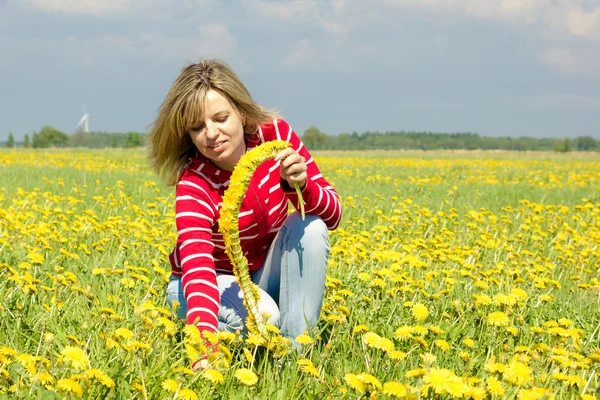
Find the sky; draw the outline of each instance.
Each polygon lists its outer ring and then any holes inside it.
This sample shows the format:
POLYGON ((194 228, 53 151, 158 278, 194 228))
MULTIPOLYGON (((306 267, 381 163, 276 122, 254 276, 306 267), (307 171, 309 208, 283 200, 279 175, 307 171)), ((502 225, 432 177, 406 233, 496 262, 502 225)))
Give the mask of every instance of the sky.
POLYGON ((147 132, 174 79, 186 64, 216 57, 229 63, 260 105, 278 110, 300 136, 312 124, 326 133, 411 130, 441 132, 476 132, 483 136, 574 137, 588 135, 600 139, 600 0, 97 0, 0 0, 0 142, 12 131, 16 141, 48 124, 72 135, 86 105, 90 131, 124 132, 129 131, 147 132))

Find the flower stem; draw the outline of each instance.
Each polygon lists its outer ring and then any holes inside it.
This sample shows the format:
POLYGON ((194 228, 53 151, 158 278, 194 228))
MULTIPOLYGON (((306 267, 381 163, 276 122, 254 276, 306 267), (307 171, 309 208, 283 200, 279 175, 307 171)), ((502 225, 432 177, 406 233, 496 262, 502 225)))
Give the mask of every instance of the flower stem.
POLYGON ((298 199, 299 206, 301 214, 303 221, 305 218, 305 211, 304 207, 306 203, 305 202, 302 196, 301 190, 299 185, 298 182, 294 182, 294 185, 298 199))

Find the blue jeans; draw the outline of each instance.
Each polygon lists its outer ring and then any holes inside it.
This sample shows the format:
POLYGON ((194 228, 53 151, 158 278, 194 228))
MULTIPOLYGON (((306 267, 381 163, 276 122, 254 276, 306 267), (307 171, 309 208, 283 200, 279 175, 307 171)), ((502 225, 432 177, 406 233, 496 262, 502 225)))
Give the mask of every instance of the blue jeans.
MULTIPOLYGON (((304 222, 297 211, 288 216, 269 249, 264 265, 260 269, 251 272, 251 280, 259 286, 260 296, 259 311, 271 314, 269 322, 279 327, 282 335, 287 337, 297 346, 294 339, 306 330, 311 332, 318 322, 324 294, 327 263, 330 249, 328 231, 326 225, 320 217, 306 214, 304 222)), ((240 289, 233 275, 217 275, 217 282, 220 293, 220 305, 218 313, 219 330, 233 332, 238 330, 244 334, 246 330, 244 322, 247 316, 240 289)), ((186 319, 187 305, 181 286, 181 277, 172 275, 167 288, 167 299, 170 305, 175 300, 179 301, 180 307, 177 312, 179 318, 186 319)))

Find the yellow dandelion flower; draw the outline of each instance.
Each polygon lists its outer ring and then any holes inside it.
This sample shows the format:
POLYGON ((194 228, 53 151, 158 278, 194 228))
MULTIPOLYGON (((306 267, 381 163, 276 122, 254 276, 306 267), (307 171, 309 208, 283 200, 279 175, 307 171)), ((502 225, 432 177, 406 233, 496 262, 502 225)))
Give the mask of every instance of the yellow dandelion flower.
POLYGON ((440 339, 441 340, 435 340, 435 345, 443 351, 446 351, 450 349, 450 346, 448 342, 440 339))
POLYGON ((82 349, 70 346, 66 346, 60 353, 62 362, 66 361, 70 362, 73 367, 77 369, 85 369, 89 368, 89 359, 85 353, 82 349))
POLYGON ((98 369, 93 368, 88 370, 83 373, 83 378, 87 380, 89 379, 93 379, 105 386, 109 388, 115 387, 115 383, 113 379, 109 377, 106 373, 98 369))
POLYGON ((454 373, 448 369, 432 368, 428 371, 427 371, 423 377, 423 381, 425 382, 427 388, 431 388, 436 394, 441 395, 446 393, 449 384, 451 379, 454 375, 454 373))
POLYGON ((302 345, 305 345, 314 343, 314 339, 309 336, 310 335, 305 334, 301 334, 295 338, 295 341, 302 345))
POLYGON ((395 332, 394 331, 394 336, 397 340, 404 341, 409 339, 413 337, 414 328, 410 326, 402 326, 398 328, 397 328, 395 332))
POLYGON ((45 386, 53 384, 55 380, 53 376, 49 373, 47 371, 43 371, 39 373, 38 378, 41 384, 45 386))
POLYGON ((485 389, 480 387, 468 387, 465 394, 467 396, 474 400, 483 400, 485 399, 487 394, 486 393, 485 389))
POLYGON ((412 314, 415 319, 419 321, 423 321, 424 320, 428 317, 429 313, 429 312, 428 308, 424 305, 420 303, 416 303, 418 304, 413 305, 411 309, 412 314))
POLYGON ((500 327, 508 326, 509 322, 509 318, 504 312, 498 311, 497 312, 493 312, 488 315, 488 317, 487 321, 489 325, 500 327))
POLYGON ((367 387, 368 392, 369 391, 380 390, 382 389, 382 385, 378 379, 372 375, 367 373, 361 373, 358 377, 364 382, 367 387))
POLYGON ((429 333, 429 329, 421 325, 416 325, 412 327, 413 331, 413 333, 418 335, 423 336, 427 335, 429 333))
POLYGON ((423 376, 426 372, 427 371, 423 368, 420 368, 416 369, 410 370, 405 373, 405 377, 410 378, 423 376))
POLYGON ((169 392, 174 393, 178 391, 180 386, 178 382, 173 379, 167 379, 162 382, 161 387, 165 390, 169 392))
POLYGON ((319 377, 319 373, 317 369, 312 362, 312 361, 305 359, 301 359, 297 362, 300 367, 301 368, 299 368, 301 372, 307 373, 315 377, 319 377))
POLYGON ((366 387, 365 382, 357 375, 348 373, 344 376, 344 380, 348 386, 349 386, 353 389, 361 393, 365 393, 366 387))
POLYGON ((364 281, 366 282, 371 281, 372 278, 370 274, 363 272, 362 272, 357 275, 357 276, 359 280, 364 281))
POLYGON ((189 389, 180 389, 177 393, 175 397, 176 400, 198 400, 198 396, 197 395, 193 390, 189 389))
POLYGON ((501 382, 497 378, 493 377, 489 377, 485 380, 487 387, 487 391, 492 395, 500 397, 504 395, 505 391, 501 382))
POLYGON ((249 363, 251 363, 254 361, 254 357, 252 353, 248 349, 244 347, 243 350, 244 356, 249 363))
POLYGON ((241 383, 247 386, 251 386, 255 385, 258 381, 258 377, 257 376, 254 372, 250 370, 245 368, 237 369, 234 375, 241 383))
POLYGON ((405 358, 406 354, 405 352, 397 350, 395 350, 390 352, 389 353, 389 357, 394 360, 401 360, 405 358))
POLYGON ((503 379, 512 384, 516 386, 524 386, 533 381, 532 375, 531 377, 532 370, 529 366, 515 359, 513 359, 509 364, 507 368, 503 373, 503 379))
POLYGON ((353 334, 359 334, 363 333, 368 332, 368 328, 366 325, 360 324, 361 325, 356 325, 353 329, 353 334))
POLYGON ((126 328, 117 328, 114 333, 115 336, 118 337, 125 339, 129 339, 133 338, 134 335, 132 331, 126 328))
POLYGON ((183 367, 177 367, 172 369, 173 373, 181 373, 192 376, 195 374, 193 370, 187 367, 185 367, 181 366, 183 367))
POLYGON ((397 382, 391 381, 383 384, 383 388, 382 392, 386 395, 390 396, 391 397, 402 398, 406 396, 407 394, 406 385, 397 382))
POLYGON ((83 390, 80 384, 76 381, 70 378, 65 378, 67 379, 62 379, 57 382, 56 387, 59 391, 69 392, 74 394, 75 396, 80 398, 83 394, 83 390))
POLYGON ((475 345, 475 341, 471 338, 469 337, 465 337, 467 338, 463 339, 463 343, 468 347, 473 347, 475 345))
POLYGON ((237 336, 234 333, 226 331, 219 331, 218 334, 218 340, 222 342, 231 343, 233 343, 235 340, 237 336))
POLYGON ((223 384, 224 382, 224 377, 220 371, 213 369, 205 369, 202 374, 202 377, 208 381, 214 384, 223 384))

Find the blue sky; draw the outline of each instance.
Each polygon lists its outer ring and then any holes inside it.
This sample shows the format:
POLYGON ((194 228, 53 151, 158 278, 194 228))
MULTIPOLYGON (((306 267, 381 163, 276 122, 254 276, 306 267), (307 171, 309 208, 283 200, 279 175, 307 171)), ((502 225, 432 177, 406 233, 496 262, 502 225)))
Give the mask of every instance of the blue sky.
POLYGON ((584 135, 600 136, 600 0, 299 0, 293 1, 249 0, 0 0, 0 142, 12 131, 17 140, 47 124, 72 134, 85 106, 90 116, 90 130, 111 131, 146 131, 175 77, 185 64, 204 58, 219 58, 229 62, 261 105, 277 108, 300 135, 311 124, 330 134, 355 131, 424 130, 443 132, 476 132, 488 136, 574 137, 584 135))

